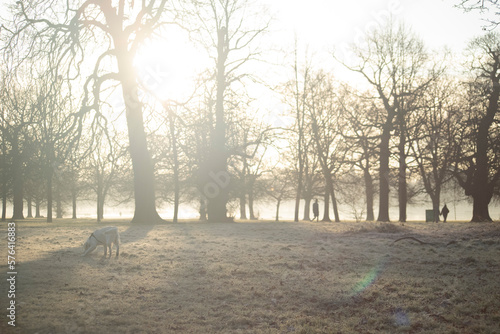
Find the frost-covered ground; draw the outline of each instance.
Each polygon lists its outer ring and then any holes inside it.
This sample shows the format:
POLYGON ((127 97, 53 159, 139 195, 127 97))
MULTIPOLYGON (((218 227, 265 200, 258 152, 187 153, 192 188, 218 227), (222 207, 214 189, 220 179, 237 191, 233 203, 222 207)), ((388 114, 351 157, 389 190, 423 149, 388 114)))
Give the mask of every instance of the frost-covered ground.
MULTIPOLYGON (((381 224, 377 223, 243 222, 214 224, 194 222, 172 224, 133 226, 124 221, 108 221, 100 225, 90 220, 57 220, 51 224, 40 221, 18 222, 16 248, 16 329, 7 325, 7 282, 4 277, 0 282, 1 333, 322 333, 392 333, 396 332, 473 333, 493 333, 500 331, 500 224, 434 223, 381 224), (86 258, 81 258, 82 244, 91 232, 103 225, 118 225, 122 239, 120 258, 102 259, 102 246, 86 258)), ((7 225, 1 224, 0 274, 7 277, 7 225)))

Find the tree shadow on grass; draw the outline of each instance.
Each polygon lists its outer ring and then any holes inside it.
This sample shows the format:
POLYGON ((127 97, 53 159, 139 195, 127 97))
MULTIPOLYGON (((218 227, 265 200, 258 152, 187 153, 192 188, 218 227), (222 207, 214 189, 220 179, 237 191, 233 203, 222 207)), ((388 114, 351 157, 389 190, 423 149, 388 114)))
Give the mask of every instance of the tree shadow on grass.
MULTIPOLYGON (((76 332, 90 325, 86 311, 97 308, 99 303, 94 306, 92 300, 104 293, 102 280, 110 280, 106 290, 110 289, 118 276, 126 276, 129 268, 127 254, 127 245, 146 239, 151 231, 155 228, 156 224, 131 225, 127 222, 107 220, 101 223, 84 221, 80 224, 72 222, 51 225, 44 222, 34 225, 30 222, 23 227, 23 222, 16 222, 16 262, 14 270, 9 269, 6 261, 0 264, 0 273, 16 271, 16 327, 11 328, 3 320, 0 326, 0 333, 7 333, 20 329, 24 332, 35 330, 41 333, 56 332, 47 326, 46 318, 54 321, 54 329, 72 332, 70 324, 71 320, 70 310, 64 315, 64 308, 56 307, 50 311, 50 305, 54 303, 66 304, 77 313, 74 318, 80 322, 76 332), (113 247, 112 257, 107 259, 102 258, 104 251, 102 246, 97 247, 95 251, 83 258, 83 245, 92 232, 105 226, 118 226, 121 237, 120 257, 116 258, 116 248, 113 247), (94 280, 98 271, 104 271, 108 273, 103 277, 98 278, 100 286, 88 283, 94 280), (41 315, 40 323, 35 320, 41 315), (39 311, 49 307, 48 311, 39 311)), ((8 280, 0 280, 0 291, 9 291, 8 280)), ((6 238, 1 238, 0 251, 7 255, 6 238)), ((5 311, 10 300, 1 297, 0 306, 5 311)), ((0 232, 6 236, 6 227, 0 232)))
POLYGON ((157 224, 146 224, 144 225, 131 225, 124 231, 120 231, 120 240, 122 244, 125 244, 139 241, 146 238, 149 233, 157 224))

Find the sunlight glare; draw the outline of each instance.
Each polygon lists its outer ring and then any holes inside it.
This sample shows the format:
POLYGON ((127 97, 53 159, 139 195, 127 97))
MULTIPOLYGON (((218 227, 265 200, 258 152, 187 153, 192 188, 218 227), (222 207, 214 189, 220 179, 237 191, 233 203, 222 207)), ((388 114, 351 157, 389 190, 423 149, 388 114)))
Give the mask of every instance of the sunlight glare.
POLYGON ((139 51, 134 62, 142 88, 146 90, 162 101, 171 100, 181 101, 189 97, 195 90, 195 79, 207 65, 204 55, 189 39, 187 33, 180 29, 171 27, 167 30, 163 30, 160 37, 147 41, 139 51))

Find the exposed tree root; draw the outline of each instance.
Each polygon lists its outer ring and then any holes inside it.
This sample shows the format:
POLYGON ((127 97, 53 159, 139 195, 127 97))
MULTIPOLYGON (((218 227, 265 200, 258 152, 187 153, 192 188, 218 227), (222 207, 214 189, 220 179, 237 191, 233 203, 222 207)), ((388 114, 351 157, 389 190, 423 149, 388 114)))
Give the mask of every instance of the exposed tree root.
MULTIPOLYGON (((398 239, 397 239, 392 243, 395 243, 401 240, 409 239, 412 240, 416 241, 421 244, 436 245, 436 243, 431 243, 422 241, 414 237, 410 236, 405 236, 407 237, 402 237, 398 239)), ((452 244, 456 244, 458 242, 455 240, 451 240, 445 245, 448 246, 452 244)))
POLYGON ((421 244, 428 244, 433 245, 433 243, 424 242, 414 237, 408 236, 407 237, 403 237, 398 239, 393 242, 394 243, 398 242, 398 241, 406 239, 410 239, 416 241, 421 244))

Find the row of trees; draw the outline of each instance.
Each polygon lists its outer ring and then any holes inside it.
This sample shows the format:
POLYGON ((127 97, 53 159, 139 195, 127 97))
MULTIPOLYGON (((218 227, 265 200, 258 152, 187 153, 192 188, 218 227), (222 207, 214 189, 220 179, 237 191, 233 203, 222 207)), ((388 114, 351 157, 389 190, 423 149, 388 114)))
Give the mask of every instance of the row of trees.
MULTIPOLYGON (((338 59, 345 67, 363 77, 369 88, 360 92, 346 85, 338 85, 325 73, 312 71, 308 66, 295 79, 291 90, 296 111, 297 154, 298 172, 306 179, 317 160, 324 177, 326 203, 330 195, 337 221, 335 185, 346 181, 346 175, 364 175, 367 220, 374 220, 373 208, 375 189, 374 179, 378 180, 378 194, 379 200, 378 221, 389 221, 389 193, 391 188, 396 188, 399 207, 399 221, 406 221, 408 200, 420 191, 409 186, 409 181, 418 178, 421 187, 431 199, 435 217, 438 217, 442 189, 447 182, 457 182, 473 202, 472 221, 491 221, 488 208, 493 197, 499 194, 500 168, 498 154, 499 135, 498 90, 500 43, 499 34, 489 33, 472 41, 469 46, 466 64, 460 71, 455 68, 456 63, 429 53, 419 38, 403 25, 389 23, 367 33, 363 43, 352 48, 354 61, 347 63, 338 59), (455 75, 467 71, 468 75, 455 75)), ((298 219, 298 202, 305 196, 297 192, 295 218, 298 219)), ((300 188, 307 189, 307 182, 299 178, 300 188)))
POLYGON ((198 205, 201 219, 216 221, 231 220, 227 206, 238 206, 240 218, 256 218, 254 204, 259 200, 275 200, 277 204, 276 220, 283 200, 295 198, 294 220, 299 221, 300 205, 304 203, 303 219, 308 219, 311 199, 324 196, 324 220, 328 222, 333 211, 335 221, 340 221, 339 203, 357 206, 360 198, 358 189, 363 188, 366 220, 375 220, 374 204, 378 197, 378 221, 389 221, 390 189, 397 189, 400 221, 405 221, 408 201, 423 190, 431 200, 437 218, 442 190, 447 182, 457 182, 473 202, 472 221, 491 221, 487 205, 500 193, 500 140, 498 102, 500 91, 500 36, 490 32, 471 42, 467 60, 461 70, 444 54, 441 58, 429 53, 420 39, 404 25, 389 21, 367 33, 363 42, 352 46, 350 61, 331 58, 357 74, 364 84, 358 89, 334 77, 332 73, 298 61, 297 49, 288 79, 271 88, 284 102, 286 111, 269 119, 250 95, 250 89, 259 79, 252 62, 264 59, 257 42, 269 29, 269 21, 263 21, 261 7, 243 0, 214 0, 173 3, 165 1, 88 1, 60 4, 45 0, 37 0, 29 3, 18 2, 11 7, 13 19, 3 25, 4 59, 0 129, 2 134, 1 165, 2 218, 6 220, 8 199, 12 198, 14 220, 24 218, 24 202, 28 203, 28 217, 33 203, 39 216, 42 203, 47 205, 47 219, 51 221, 54 196, 57 216, 62 215, 62 207, 70 197, 75 218, 78 200, 95 198, 97 219, 102 219, 105 200, 110 197, 116 202, 135 202, 133 223, 148 223, 161 220, 156 208, 159 201, 173 203, 173 221, 177 220, 180 205, 198 205), (168 24, 177 24, 190 32, 194 39, 205 47, 215 66, 201 75, 192 96, 182 103, 156 95, 134 69, 134 57, 141 45, 156 32, 162 32, 168 24))

